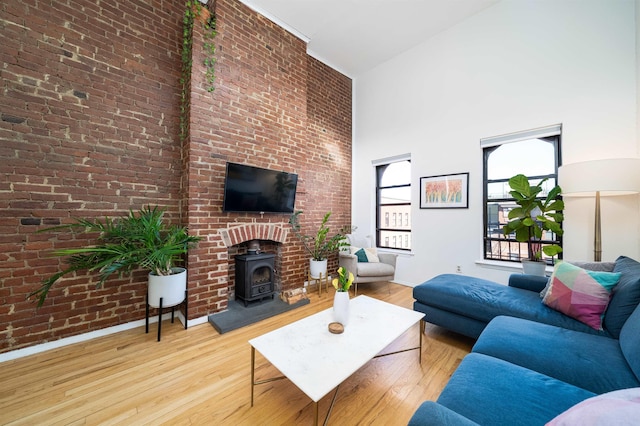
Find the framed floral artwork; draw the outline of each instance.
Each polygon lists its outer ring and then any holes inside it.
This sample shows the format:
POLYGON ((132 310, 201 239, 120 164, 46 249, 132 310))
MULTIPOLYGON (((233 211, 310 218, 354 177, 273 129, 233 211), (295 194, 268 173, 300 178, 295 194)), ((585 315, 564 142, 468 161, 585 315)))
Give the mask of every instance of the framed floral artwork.
POLYGON ((468 191, 469 173, 454 174, 424 177, 420 177, 420 209, 446 208, 468 208, 468 191))

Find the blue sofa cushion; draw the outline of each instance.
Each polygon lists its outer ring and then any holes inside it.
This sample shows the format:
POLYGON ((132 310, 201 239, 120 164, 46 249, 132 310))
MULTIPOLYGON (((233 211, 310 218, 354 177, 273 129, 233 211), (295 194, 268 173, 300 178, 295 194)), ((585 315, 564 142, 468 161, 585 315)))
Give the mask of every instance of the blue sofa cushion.
POLYGON ((623 354, 618 340, 607 337, 583 333, 512 317, 499 316, 489 323, 471 351, 496 357, 599 394, 623 388, 640 387, 640 382, 632 371, 623 354))
POLYGON ((607 310, 604 319, 604 326, 613 337, 618 338, 621 330, 628 318, 640 302, 640 263, 632 259, 625 256, 621 256, 615 261, 614 272, 621 273, 620 281, 614 290, 607 310))
POLYGON ((620 335, 620 346, 622 352, 638 380, 640 380, 640 305, 635 309, 622 328, 620 335))
POLYGON ((441 309, 415 301, 413 307, 414 310, 425 314, 425 321, 440 326, 444 327, 455 332, 472 338, 477 339, 487 325, 486 322, 477 320, 469 317, 456 314, 447 309, 441 309))
POLYGON ((408 426, 478 426, 476 423, 445 407, 433 401, 424 401, 409 421, 408 426))
POLYGON ((438 398, 438 403, 481 425, 543 425, 572 406, 596 394, 502 360, 478 353, 471 353, 465 357, 438 398))
POLYGON ((549 280, 549 278, 547 277, 524 274, 510 274, 508 285, 510 286, 540 293, 545 290, 549 280))
POLYGON ((488 280, 457 274, 443 274, 435 277, 413 288, 413 297, 421 303, 487 323, 500 314, 528 319, 588 333, 604 335, 609 335, 607 331, 598 331, 581 322, 567 316, 544 305, 536 292, 499 284, 488 280))

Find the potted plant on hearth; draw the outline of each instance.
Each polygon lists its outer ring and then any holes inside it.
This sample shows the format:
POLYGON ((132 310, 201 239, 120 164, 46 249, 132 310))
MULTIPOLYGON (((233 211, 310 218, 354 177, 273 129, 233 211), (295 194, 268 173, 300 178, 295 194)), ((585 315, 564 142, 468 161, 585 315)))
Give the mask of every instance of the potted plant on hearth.
POLYGON ((96 287, 101 287, 108 278, 114 273, 121 275, 137 269, 149 269, 148 294, 148 302, 150 306, 159 307, 159 301, 162 296, 162 307, 174 306, 184 301, 186 286, 186 268, 175 266, 193 245, 203 238, 189 235, 185 227, 166 224, 163 219, 164 210, 148 206, 135 213, 131 209, 127 217, 96 219, 75 219, 75 223, 43 229, 37 232, 46 232, 62 230, 97 234, 97 244, 87 247, 56 250, 53 254, 59 256, 67 256, 68 267, 44 280, 41 287, 28 296, 38 298, 38 306, 42 306, 50 289, 61 277, 72 272, 83 270, 98 272, 100 279, 96 287))
POLYGON ((299 220, 299 216, 303 211, 297 211, 290 216, 289 222, 292 227, 294 233, 301 241, 305 250, 310 256, 310 272, 312 278, 319 278, 321 273, 323 277, 327 277, 327 259, 330 254, 348 245, 344 234, 339 232, 334 235, 330 236, 330 229, 327 225, 331 213, 330 211, 325 214, 321 223, 315 235, 307 235, 303 234, 299 220))
POLYGON ((510 193, 518 206, 510 211, 508 215, 509 221, 503 229, 504 236, 515 233, 515 239, 519 242, 527 242, 528 258, 522 260, 524 272, 529 274, 544 275, 546 263, 542 261, 542 252, 548 256, 554 256, 561 252, 562 248, 555 244, 543 244, 542 240, 545 230, 560 235, 564 234, 560 224, 563 219, 562 211, 564 207, 563 201, 559 197, 562 189, 557 185, 548 192, 546 198, 542 198, 538 195, 543 191, 543 185, 548 178, 542 179, 537 185, 531 186, 527 177, 519 174, 511 178, 508 182, 511 189, 510 193))

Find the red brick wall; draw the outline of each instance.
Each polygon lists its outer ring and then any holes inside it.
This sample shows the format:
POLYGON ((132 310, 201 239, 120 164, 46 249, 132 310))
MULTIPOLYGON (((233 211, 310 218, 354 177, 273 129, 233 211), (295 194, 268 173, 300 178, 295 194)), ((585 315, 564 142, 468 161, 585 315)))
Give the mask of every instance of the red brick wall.
MULTIPOLYGON (((350 222, 351 110, 351 80, 308 56, 303 42, 236 1, 218 1, 215 8, 218 23, 216 79, 216 89, 212 94, 205 91, 201 52, 195 47, 194 72, 192 82, 190 155, 188 180, 190 228, 209 238, 189 255, 189 273, 198 283, 197 295, 189 301, 196 317, 206 314, 212 305, 224 309, 229 298, 228 291, 233 287, 230 252, 216 233, 216 229, 243 222, 288 222, 288 215, 264 215, 221 212, 226 162, 244 163, 256 166, 299 174, 296 210, 303 210, 302 222, 316 228, 323 215, 330 210, 334 212, 330 223, 335 231, 350 222)), ((299 287, 305 281, 307 260, 298 240, 292 234, 282 248, 283 259, 280 272, 283 289, 299 287)), ((333 259, 332 268, 337 267, 337 259, 333 259)))
MULTIPOLYGON (((333 228, 350 223, 351 81, 306 55, 304 43, 235 0, 218 1, 216 12, 218 19, 216 90, 211 94, 204 89, 199 26, 196 32, 190 137, 182 147, 179 141, 180 58, 183 0, 114 0, 97 4, 92 0, 25 0, 0 4, 0 73, 2 80, 0 115, 0 352, 6 351, 144 318, 145 271, 109 280, 103 289, 95 290, 96 276, 80 274, 62 280, 39 311, 24 296, 38 287, 42 279, 62 267, 59 259, 48 257, 49 250, 87 243, 49 233, 35 234, 44 225, 66 222, 71 218, 123 214, 129 209, 155 203, 168 209, 170 219, 188 224, 191 232, 207 237, 188 256, 191 319, 225 308, 229 284, 228 251, 215 230, 237 222, 287 222, 287 215, 256 215, 221 212, 225 162, 230 161, 299 173, 296 209, 304 210, 303 221, 317 223, 326 210, 334 211, 333 228)), ((284 288, 302 286, 306 259, 293 235, 282 247, 281 275, 284 288)))

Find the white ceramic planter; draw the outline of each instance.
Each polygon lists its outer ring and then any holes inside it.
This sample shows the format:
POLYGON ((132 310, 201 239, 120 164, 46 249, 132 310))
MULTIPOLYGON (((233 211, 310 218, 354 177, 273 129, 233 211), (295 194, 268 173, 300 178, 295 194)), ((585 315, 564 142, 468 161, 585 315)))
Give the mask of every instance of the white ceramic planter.
POLYGON ((314 260, 310 258, 310 273, 312 278, 319 278, 321 273, 323 278, 327 278, 327 259, 319 261, 314 260))
POLYGON ((523 273, 525 274, 541 276, 545 276, 546 264, 545 262, 523 260, 522 263, 523 269, 523 273))
POLYGON ((162 308, 178 305, 184 300, 187 281, 187 273, 185 268, 173 268, 174 271, 179 272, 166 276, 160 276, 150 273, 148 277, 148 301, 149 305, 155 308, 159 307, 160 298, 163 298, 162 308))
POLYGON ((345 327, 348 323, 349 319, 349 304, 350 306, 349 292, 342 292, 336 291, 334 296, 333 313, 333 317, 334 321, 340 323, 345 327))

